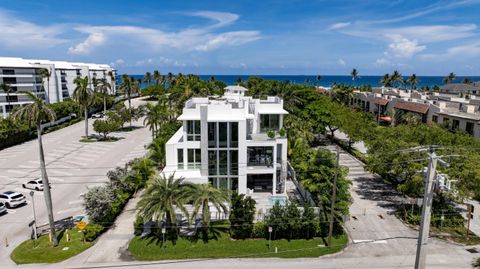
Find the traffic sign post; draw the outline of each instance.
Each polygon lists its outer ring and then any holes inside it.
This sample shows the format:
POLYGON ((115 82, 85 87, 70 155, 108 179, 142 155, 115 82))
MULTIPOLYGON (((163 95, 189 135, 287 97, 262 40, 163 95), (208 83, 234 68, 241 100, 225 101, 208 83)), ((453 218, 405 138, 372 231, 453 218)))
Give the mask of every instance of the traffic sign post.
POLYGON ((165 238, 166 228, 164 227, 163 226, 161 230, 162 234, 163 248, 165 249, 166 247, 165 242, 165 238))
POLYGON ((272 226, 270 226, 268 227, 269 237, 269 250, 271 247, 271 234, 273 230, 272 226))
POLYGON ((76 224, 76 228, 81 231, 82 231, 83 237, 84 244, 86 242, 85 238, 85 234, 84 229, 86 228, 87 224, 86 222, 82 221, 81 221, 76 224))

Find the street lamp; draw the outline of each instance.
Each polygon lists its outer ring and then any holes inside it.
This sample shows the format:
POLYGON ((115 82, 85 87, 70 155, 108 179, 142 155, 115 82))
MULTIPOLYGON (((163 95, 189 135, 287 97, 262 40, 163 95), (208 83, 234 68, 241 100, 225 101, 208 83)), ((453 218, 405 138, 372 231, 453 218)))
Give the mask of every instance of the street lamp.
POLYGON ((29 193, 32 199, 32 205, 33 211, 34 223, 33 221, 34 237, 36 241, 38 238, 37 234, 36 217, 35 204, 34 200, 34 196, 35 192, 34 191, 30 191, 30 193, 29 193))

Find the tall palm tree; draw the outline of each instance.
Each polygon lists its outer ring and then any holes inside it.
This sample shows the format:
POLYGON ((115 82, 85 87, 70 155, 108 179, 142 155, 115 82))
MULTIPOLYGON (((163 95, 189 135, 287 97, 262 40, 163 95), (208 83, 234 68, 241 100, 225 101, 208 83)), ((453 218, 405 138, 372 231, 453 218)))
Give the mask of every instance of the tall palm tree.
POLYGON ((391 78, 390 76, 392 82, 394 83, 398 83, 398 85, 401 85, 402 81, 403 83, 403 78, 401 74, 398 70, 394 70, 394 71, 391 76, 391 78))
POLYGON ((45 186, 44 191, 43 191, 46 204, 50 229, 50 233, 52 240, 52 244, 54 247, 58 245, 58 241, 56 236, 52 201, 49 182, 45 162, 42 139, 42 129, 41 125, 42 121, 48 121, 53 122, 56 118, 55 112, 44 103, 42 99, 39 98, 29 91, 23 93, 34 102, 24 106, 18 110, 13 114, 13 118, 17 120, 26 120, 31 125, 35 125, 37 129, 37 136, 39 148, 39 159, 42 181, 43 186, 45 186))
POLYGON ((112 92, 111 93, 113 96, 115 89, 115 83, 116 81, 115 76, 113 71, 108 71, 108 75, 110 78, 110 82, 111 86, 110 88, 112 92))
POLYGON ((153 75, 153 79, 157 85, 160 83, 161 79, 161 75, 159 71, 158 70, 154 70, 153 75))
MULTIPOLYGON (((128 100, 129 108, 127 109, 131 110, 132 106, 131 105, 131 96, 140 92, 140 89, 138 84, 135 79, 133 79, 127 75, 125 74, 123 75, 122 76, 122 83, 119 88, 120 91, 126 96, 128 100)), ((130 118, 130 126, 132 126, 132 121, 130 118)))
POLYGON ((42 82, 45 83, 45 78, 47 81, 47 88, 45 101, 46 99, 48 104, 49 100, 49 83, 51 75, 52 75, 50 70, 46 68, 44 68, 39 71, 39 74, 42 79, 42 82))
POLYGON ((95 89, 97 91, 102 94, 103 99, 104 111, 105 116, 107 112, 106 105, 106 98, 111 90, 111 84, 109 83, 108 82, 106 78, 100 78, 102 79, 98 79, 97 86, 95 89))
POLYGON ((322 75, 317 75, 316 78, 316 84, 318 85, 322 77, 320 76, 322 75))
POLYGON ((408 78, 408 82, 412 85, 412 89, 414 89, 415 91, 416 87, 416 86, 420 81, 416 75, 417 74, 413 74, 408 78))
POLYGON ((175 178, 174 174, 170 175, 168 178, 163 174, 150 179, 147 183, 144 195, 137 205, 138 214, 145 222, 152 221, 156 222, 160 225, 162 220, 165 220, 167 229, 171 229, 175 238, 176 238, 177 219, 176 210, 180 210, 184 215, 188 217, 188 212, 185 206, 186 202, 190 200, 188 196, 189 194, 188 189, 192 188, 192 184, 184 182, 184 178, 175 178))
POLYGON ((227 191, 215 188, 208 183, 206 184, 197 184, 193 186, 195 187, 189 189, 188 196, 192 198, 192 205, 193 209, 191 219, 193 223, 197 218, 201 209, 202 228, 203 238, 208 241, 208 231, 210 224, 210 204, 219 212, 228 213, 228 205, 227 205, 230 200, 229 192, 227 191))
POLYGON ((392 80, 389 74, 387 72, 382 78, 380 82, 383 86, 387 87, 391 87, 391 84, 392 80))
POLYGON ((150 72, 146 72, 143 79, 143 82, 148 83, 146 84, 150 85, 152 81, 152 76, 150 72))
POLYGON ((447 75, 447 76, 443 78, 443 82, 446 84, 452 83, 456 78, 456 76, 452 71, 451 73, 447 75))
POLYGON ((0 84, 0 89, 2 89, 7 95, 6 94, 7 100, 7 105, 10 106, 10 94, 14 92, 13 88, 10 85, 3 83, 0 84))
POLYGON ((159 111, 159 107, 150 102, 148 102, 145 106, 145 112, 144 125, 149 127, 152 133, 152 140, 155 139, 156 133, 158 129, 157 128, 160 122, 159 111))
POLYGON ((94 99, 94 92, 90 89, 88 76, 83 77, 85 78, 77 77, 74 81, 76 87, 73 93, 73 97, 74 101, 78 103, 83 109, 84 110, 85 124, 85 138, 88 138, 88 107, 93 103, 94 99))
POLYGON ((358 79, 359 75, 358 77, 358 72, 356 68, 353 68, 350 74, 352 78, 352 79, 354 82, 358 79))

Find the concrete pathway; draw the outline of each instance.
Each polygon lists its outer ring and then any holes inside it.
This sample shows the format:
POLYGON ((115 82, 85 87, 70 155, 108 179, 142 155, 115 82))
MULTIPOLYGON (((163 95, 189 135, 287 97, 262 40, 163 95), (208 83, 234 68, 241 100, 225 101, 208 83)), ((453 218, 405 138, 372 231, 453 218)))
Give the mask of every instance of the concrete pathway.
POLYGON ((85 266, 92 265, 100 265, 106 263, 123 262, 121 261, 130 260, 129 256, 126 251, 128 248, 129 241, 134 237, 134 231, 133 224, 135 220, 136 211, 135 209, 137 204, 140 199, 140 195, 138 193, 137 196, 133 198, 129 201, 121 214, 117 218, 115 222, 114 227, 109 230, 98 238, 96 243, 93 246, 82 253, 59 264, 64 266, 71 265, 85 266))

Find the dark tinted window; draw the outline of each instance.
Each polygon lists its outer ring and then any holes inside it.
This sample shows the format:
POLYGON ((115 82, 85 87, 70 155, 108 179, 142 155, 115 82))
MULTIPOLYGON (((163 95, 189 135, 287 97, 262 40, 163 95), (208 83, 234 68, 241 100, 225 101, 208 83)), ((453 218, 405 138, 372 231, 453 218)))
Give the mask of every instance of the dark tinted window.
POLYGON ((24 196, 21 194, 16 194, 18 195, 14 195, 10 198, 15 199, 21 198, 24 196))

